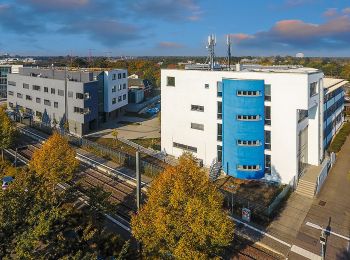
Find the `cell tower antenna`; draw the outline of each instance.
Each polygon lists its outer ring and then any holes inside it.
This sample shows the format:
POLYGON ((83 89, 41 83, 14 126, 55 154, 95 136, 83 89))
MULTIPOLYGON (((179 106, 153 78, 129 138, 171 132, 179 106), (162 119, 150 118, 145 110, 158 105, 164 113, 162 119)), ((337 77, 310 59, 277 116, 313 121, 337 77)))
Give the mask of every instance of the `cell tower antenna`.
POLYGON ((208 53, 207 64, 209 61, 210 70, 214 70, 215 55, 216 37, 214 34, 212 34, 208 36, 208 45, 205 47, 208 49, 209 55, 208 53))
POLYGON ((228 70, 230 70, 231 66, 230 68, 231 64, 231 47, 232 41, 231 36, 229 33, 227 36, 227 52, 228 66, 228 70))

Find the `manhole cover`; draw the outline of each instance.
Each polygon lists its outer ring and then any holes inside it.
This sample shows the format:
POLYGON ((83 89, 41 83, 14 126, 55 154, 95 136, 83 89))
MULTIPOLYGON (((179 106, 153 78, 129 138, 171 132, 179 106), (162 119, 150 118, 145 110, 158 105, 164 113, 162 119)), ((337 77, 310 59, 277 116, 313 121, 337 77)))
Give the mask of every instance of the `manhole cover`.
POLYGON ((318 204, 321 206, 325 206, 326 202, 321 200, 321 202, 320 200, 318 204))

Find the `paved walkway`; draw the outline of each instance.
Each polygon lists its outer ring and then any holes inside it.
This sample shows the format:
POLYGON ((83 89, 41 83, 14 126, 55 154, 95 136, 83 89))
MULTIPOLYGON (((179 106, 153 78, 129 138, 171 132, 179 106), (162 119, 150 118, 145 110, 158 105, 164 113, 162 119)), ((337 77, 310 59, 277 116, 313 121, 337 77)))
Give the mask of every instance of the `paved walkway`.
MULTIPOLYGON (((342 149, 337 156, 336 162, 329 174, 317 198, 314 199, 311 207, 298 233, 295 243, 312 252, 319 254, 321 249, 320 247, 319 238, 321 233, 320 230, 307 226, 306 223, 309 222, 321 226, 331 231, 347 237, 350 237, 350 137, 348 137, 342 149)), ((350 259, 350 242, 331 234, 327 237, 326 259, 350 259)))

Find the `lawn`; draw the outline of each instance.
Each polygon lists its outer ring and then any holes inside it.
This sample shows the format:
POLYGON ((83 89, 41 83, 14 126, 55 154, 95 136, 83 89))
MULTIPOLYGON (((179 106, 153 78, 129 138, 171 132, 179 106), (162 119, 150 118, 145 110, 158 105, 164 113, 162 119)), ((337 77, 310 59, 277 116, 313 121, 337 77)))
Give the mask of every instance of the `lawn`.
POLYGON ((155 150, 160 151, 161 149, 161 139, 159 138, 147 138, 143 139, 132 139, 131 141, 136 143, 144 147, 149 148, 149 147, 155 150))

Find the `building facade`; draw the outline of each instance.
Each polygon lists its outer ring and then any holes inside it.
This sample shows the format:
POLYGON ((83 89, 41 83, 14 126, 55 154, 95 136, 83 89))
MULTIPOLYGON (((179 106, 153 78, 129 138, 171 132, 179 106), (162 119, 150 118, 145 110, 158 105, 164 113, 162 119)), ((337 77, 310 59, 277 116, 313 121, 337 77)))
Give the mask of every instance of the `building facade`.
POLYGON ((0 65, 0 98, 7 98, 7 75, 11 73, 18 73, 20 67, 23 67, 23 65, 0 65))
POLYGON ((92 130, 97 128, 99 124, 104 122, 113 116, 116 116, 122 112, 124 106, 128 103, 127 96, 127 88, 117 87, 127 83, 126 70, 97 71, 81 70, 48 69, 28 68, 21 68, 18 74, 9 74, 7 83, 8 87, 8 106, 18 113, 20 111, 28 117, 35 121, 40 121, 49 126, 55 125, 62 127, 67 120, 69 127, 69 131, 77 135, 83 135, 92 130))
POLYGON ((163 69, 161 75, 161 98, 162 102, 161 125, 161 142, 162 150, 172 155, 179 156, 185 151, 191 152, 207 166, 211 165, 216 160, 221 162, 223 171, 227 174, 236 177, 246 179, 259 179, 264 177, 285 183, 296 181, 307 165, 319 165, 324 157, 324 130, 323 125, 324 119, 324 76, 322 72, 316 69, 297 67, 285 67, 239 66, 236 71, 227 71, 181 70, 163 69))

